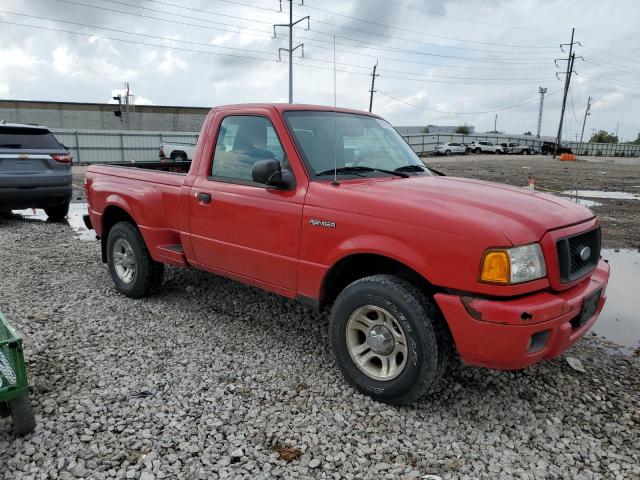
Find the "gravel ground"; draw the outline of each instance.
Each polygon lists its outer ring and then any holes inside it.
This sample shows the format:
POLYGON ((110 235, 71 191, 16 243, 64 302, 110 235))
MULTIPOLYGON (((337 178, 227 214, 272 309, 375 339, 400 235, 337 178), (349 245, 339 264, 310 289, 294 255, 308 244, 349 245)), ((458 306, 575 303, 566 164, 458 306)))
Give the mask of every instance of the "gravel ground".
POLYGON ((308 312, 291 301, 197 271, 170 269, 162 293, 144 300, 130 300, 115 293, 105 267, 99 261, 99 243, 79 241, 67 225, 15 219, 0 221, 0 308, 24 336, 38 428, 34 434, 14 441, 7 418, 0 420, 0 479, 112 478, 127 479, 306 478, 419 478, 431 473, 446 479, 640 479, 640 359, 609 354, 596 337, 590 336, 568 352, 583 363, 585 374, 572 369, 562 357, 522 371, 509 373, 457 366, 448 376, 441 393, 403 409, 377 403, 351 389, 341 377, 328 349, 326 316, 308 312))
MULTIPOLYGON (((520 186, 527 185, 529 176, 535 177, 537 186, 558 191, 573 189, 596 190, 631 193, 640 196, 640 158, 608 158, 586 157, 590 161, 562 162, 549 156, 497 155, 466 155, 447 157, 433 157, 425 159, 428 164, 448 175, 474 178, 520 186)), ((601 219, 603 227, 603 242, 606 247, 615 248, 623 248, 628 247, 640 250, 640 200, 594 199, 602 205, 590 207, 601 219)))

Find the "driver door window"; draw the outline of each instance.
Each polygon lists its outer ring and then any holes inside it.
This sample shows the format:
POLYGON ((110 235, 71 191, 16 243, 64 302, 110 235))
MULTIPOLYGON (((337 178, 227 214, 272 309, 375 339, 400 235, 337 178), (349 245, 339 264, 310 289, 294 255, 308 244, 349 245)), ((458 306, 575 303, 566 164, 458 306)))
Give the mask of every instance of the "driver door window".
POLYGON ((211 175, 212 177, 253 183, 252 168, 257 161, 269 159, 275 159, 279 161, 282 169, 287 169, 288 165, 284 151, 276 133, 270 121, 264 117, 254 116, 227 116, 221 123, 212 164, 211 175))

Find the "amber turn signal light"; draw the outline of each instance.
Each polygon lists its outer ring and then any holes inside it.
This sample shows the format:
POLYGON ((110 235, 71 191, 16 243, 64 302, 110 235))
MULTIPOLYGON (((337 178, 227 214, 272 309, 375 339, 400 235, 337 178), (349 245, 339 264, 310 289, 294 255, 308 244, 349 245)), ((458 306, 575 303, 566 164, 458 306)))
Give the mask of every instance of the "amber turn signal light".
POLYGON ((510 282, 511 273, 510 270, 510 261, 509 256, 506 250, 490 250, 485 253, 482 264, 481 276, 480 281, 488 283, 493 283, 506 284, 510 282))

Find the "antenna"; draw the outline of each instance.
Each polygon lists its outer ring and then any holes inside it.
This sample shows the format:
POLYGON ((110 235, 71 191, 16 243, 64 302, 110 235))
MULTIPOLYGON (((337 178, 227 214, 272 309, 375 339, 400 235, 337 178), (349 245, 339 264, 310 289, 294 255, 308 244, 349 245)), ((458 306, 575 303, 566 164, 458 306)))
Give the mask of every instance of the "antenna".
POLYGON ((337 102, 336 69, 336 51, 335 34, 333 37, 333 79, 334 101, 334 113, 333 117, 334 129, 334 136, 333 140, 334 144, 334 178, 333 185, 339 185, 337 178, 337 128, 336 124, 337 120, 337 102))

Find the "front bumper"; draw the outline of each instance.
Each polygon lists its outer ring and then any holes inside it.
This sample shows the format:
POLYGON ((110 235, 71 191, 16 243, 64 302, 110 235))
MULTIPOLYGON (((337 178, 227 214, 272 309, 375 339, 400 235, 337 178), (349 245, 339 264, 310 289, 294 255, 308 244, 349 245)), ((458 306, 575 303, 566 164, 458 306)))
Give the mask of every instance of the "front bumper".
POLYGON ((459 355, 465 363, 496 369, 511 370, 521 369, 546 359, 552 358, 562 353, 586 333, 595 322, 606 300, 606 291, 609 275, 609 265, 601 259, 599 264, 587 279, 570 289, 560 292, 543 291, 508 300, 494 300, 446 294, 436 294, 435 298, 450 328, 459 355), (601 293, 594 315, 579 322, 584 300, 600 289, 601 293))

